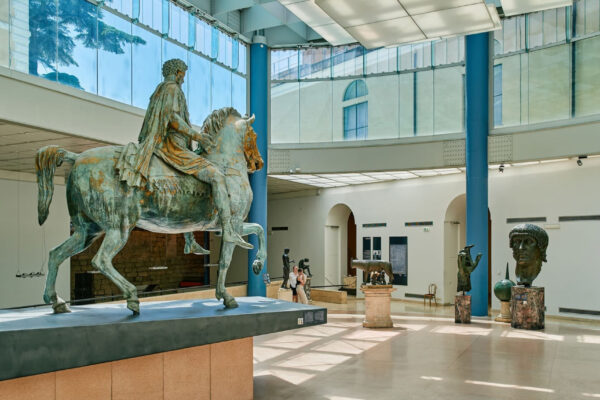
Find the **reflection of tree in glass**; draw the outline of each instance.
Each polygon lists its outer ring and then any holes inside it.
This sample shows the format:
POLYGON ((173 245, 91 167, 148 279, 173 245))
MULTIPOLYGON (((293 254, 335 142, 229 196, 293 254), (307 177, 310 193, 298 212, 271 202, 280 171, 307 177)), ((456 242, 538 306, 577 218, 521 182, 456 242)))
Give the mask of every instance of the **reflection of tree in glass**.
POLYGON ((59 65, 65 66, 78 65, 77 61, 73 58, 73 52, 76 46, 75 40, 80 41, 86 48, 97 48, 117 54, 124 54, 123 45, 127 43, 146 44, 143 39, 120 30, 103 22, 102 17, 103 10, 85 1, 79 0, 29 0, 29 29, 31 34, 29 44, 29 74, 38 75, 39 64, 52 72, 41 75, 50 80, 57 80, 61 82, 82 89, 77 76, 61 72, 56 72, 59 65))

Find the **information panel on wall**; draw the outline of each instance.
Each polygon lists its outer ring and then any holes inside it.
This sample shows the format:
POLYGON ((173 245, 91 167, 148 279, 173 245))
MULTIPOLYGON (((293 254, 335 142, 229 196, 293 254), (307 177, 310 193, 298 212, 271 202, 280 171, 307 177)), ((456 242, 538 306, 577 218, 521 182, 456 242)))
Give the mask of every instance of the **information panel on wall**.
POLYGON ((407 248, 407 239, 406 235, 401 237, 390 237, 389 240, 390 262, 392 265, 392 270, 394 277, 393 284, 407 286, 408 265, 407 248))

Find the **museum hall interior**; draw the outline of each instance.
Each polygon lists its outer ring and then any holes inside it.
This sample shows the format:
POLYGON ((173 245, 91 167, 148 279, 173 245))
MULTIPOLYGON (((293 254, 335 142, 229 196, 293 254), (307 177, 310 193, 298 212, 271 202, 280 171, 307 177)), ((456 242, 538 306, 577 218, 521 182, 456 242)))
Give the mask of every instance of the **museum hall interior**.
POLYGON ((384 400, 388 399, 527 400, 600 399, 600 0, 0 0, 0 400, 384 400))

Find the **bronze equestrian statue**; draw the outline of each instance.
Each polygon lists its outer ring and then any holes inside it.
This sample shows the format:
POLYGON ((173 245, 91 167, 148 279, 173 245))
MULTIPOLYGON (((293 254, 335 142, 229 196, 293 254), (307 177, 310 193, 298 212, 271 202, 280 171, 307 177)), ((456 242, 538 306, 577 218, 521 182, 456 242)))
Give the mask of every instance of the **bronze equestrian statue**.
POLYGON ((151 97, 139 138, 139 144, 131 143, 125 146, 108 146, 91 149, 78 155, 56 146, 48 146, 40 149, 35 157, 38 182, 38 220, 42 225, 47 217, 53 193, 53 177, 56 168, 66 161, 73 165, 66 183, 67 199, 73 232, 70 238, 50 251, 44 301, 52 304, 55 313, 69 312, 68 304, 56 294, 55 283, 59 265, 68 258, 83 251, 104 233, 104 239, 91 264, 118 286, 127 301, 127 307, 135 313, 139 313, 139 301, 135 286, 126 280, 112 265, 112 260, 127 242, 131 230, 136 226, 153 232, 186 234, 186 252, 199 252, 190 236, 193 231, 223 230, 219 266, 220 271, 216 291, 216 299, 224 299, 225 308, 237 307, 236 300, 225 290, 225 280, 235 246, 251 247, 241 236, 255 233, 259 239, 259 249, 252 268, 255 274, 260 274, 266 259, 266 248, 263 228, 258 224, 244 222, 253 198, 247 174, 263 168, 263 161, 256 146, 256 135, 251 125, 255 118, 242 118, 235 109, 228 107, 213 111, 204 122, 200 133, 196 131, 190 125, 185 98, 181 89, 187 67, 182 60, 168 60, 163 66, 164 81, 157 88, 151 97), (195 152, 191 150, 192 141, 199 142, 200 148, 195 152))

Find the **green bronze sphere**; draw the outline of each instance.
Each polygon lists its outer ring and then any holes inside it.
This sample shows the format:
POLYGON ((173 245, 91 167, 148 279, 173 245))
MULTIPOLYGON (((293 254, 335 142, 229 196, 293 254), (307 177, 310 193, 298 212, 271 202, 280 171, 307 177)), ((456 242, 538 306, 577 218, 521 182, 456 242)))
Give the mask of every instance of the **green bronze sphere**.
POLYGON ((494 293, 497 298, 501 301, 510 301, 511 297, 511 288, 516 285, 514 282, 509 279, 509 267, 508 262, 506 268, 505 278, 494 285, 494 293))
POLYGON ((497 298, 501 301, 510 301, 511 297, 511 288, 516 284, 508 279, 504 279, 494 284, 494 293, 497 298))

